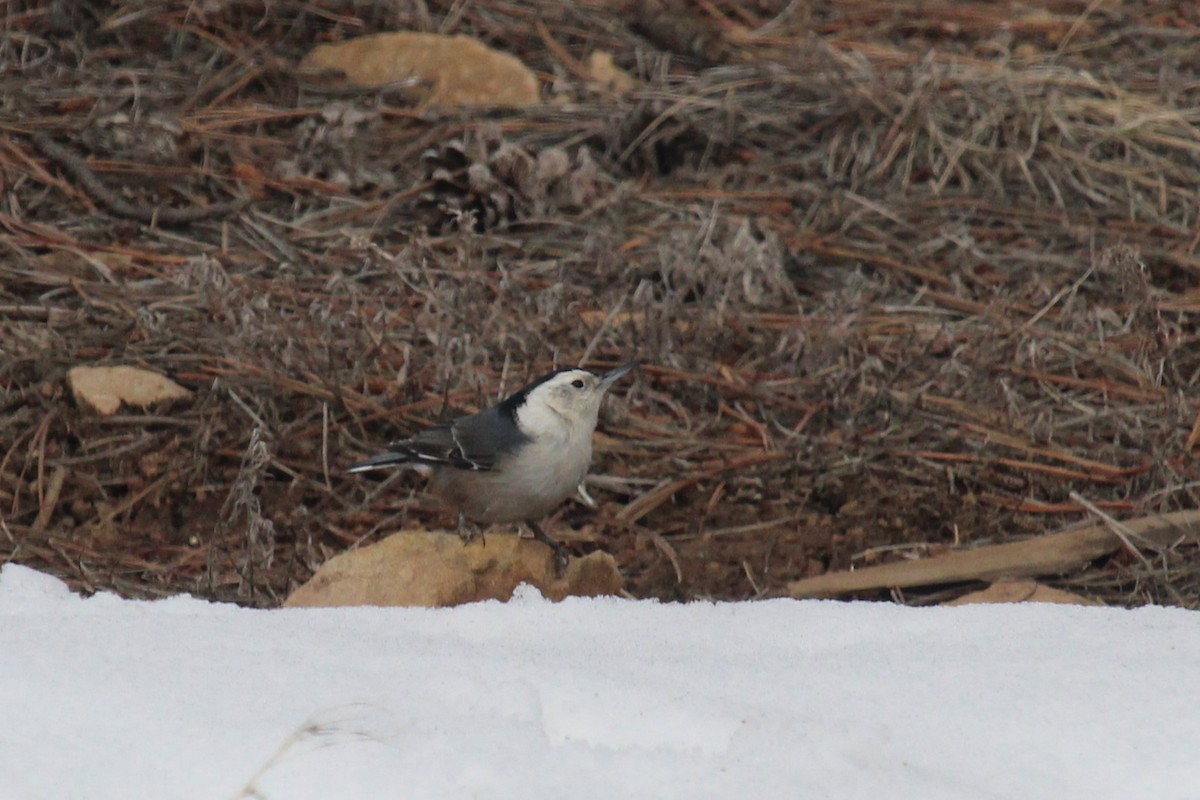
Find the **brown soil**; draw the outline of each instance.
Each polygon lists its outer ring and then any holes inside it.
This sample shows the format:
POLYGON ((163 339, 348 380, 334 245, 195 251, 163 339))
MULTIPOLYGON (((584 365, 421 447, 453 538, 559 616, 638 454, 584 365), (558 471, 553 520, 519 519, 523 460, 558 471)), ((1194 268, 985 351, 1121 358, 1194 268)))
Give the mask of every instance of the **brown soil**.
MULTIPOLYGON (((448 526, 454 521, 405 476, 386 482, 343 474, 344 466, 424 424, 485 404, 556 364, 643 362, 605 408, 594 468, 598 511, 568 504, 551 528, 580 551, 601 547, 616 555, 634 597, 739 599, 776 595, 794 578, 1035 535, 1105 512, 1117 518, 1200 507, 1200 255, 1199 14, 1194 3, 730 2, 702 3, 371 3, 15 2, 6 5, 0 43, 3 108, 0 118, 0 558, 55 573, 77 587, 141 597, 180 593, 272 606, 331 555, 409 525, 448 526), (547 105, 524 110, 415 109, 413 87, 350 91, 296 69, 314 44, 399 29, 469 34, 519 58, 538 73, 547 105), (193 392, 186 402, 102 418, 72 398, 65 375, 73 365, 135 365, 166 374, 193 392), (583 64, 598 49, 640 81, 635 90, 616 96, 587 81, 583 64)), ((1194 545, 1111 557, 1049 582, 1110 603, 1200 605, 1194 545)), ((940 587, 902 599, 930 603, 970 587, 940 587)))

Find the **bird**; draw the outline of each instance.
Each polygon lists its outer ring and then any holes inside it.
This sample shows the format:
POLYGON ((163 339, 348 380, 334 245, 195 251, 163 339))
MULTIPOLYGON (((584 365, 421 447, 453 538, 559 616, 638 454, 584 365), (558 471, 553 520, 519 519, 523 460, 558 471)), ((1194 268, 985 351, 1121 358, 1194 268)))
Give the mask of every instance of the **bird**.
POLYGON ((563 546, 544 532, 538 523, 571 495, 581 491, 592 457, 592 439, 602 401, 609 388, 639 364, 630 361, 602 375, 580 368, 561 368, 541 376, 495 405, 471 415, 459 417, 420 431, 411 437, 388 444, 388 451, 349 466, 349 474, 389 468, 411 468, 430 477, 430 488, 458 513, 460 536, 468 529, 466 524, 522 524, 555 552, 560 568, 568 561, 563 546))

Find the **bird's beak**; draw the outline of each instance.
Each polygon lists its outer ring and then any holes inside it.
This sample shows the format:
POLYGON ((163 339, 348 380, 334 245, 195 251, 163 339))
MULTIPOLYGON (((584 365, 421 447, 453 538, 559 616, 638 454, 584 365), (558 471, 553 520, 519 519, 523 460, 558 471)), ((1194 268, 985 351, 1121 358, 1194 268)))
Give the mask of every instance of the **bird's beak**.
POLYGON ((620 378, 638 366, 638 362, 628 362, 605 374, 601 379, 599 383, 599 388, 603 391, 607 389, 620 378))

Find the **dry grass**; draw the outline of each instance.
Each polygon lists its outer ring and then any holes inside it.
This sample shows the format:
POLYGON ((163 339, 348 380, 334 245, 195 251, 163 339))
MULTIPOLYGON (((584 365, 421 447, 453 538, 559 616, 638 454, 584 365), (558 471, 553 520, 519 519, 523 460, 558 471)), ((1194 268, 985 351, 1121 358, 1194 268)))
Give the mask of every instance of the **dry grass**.
MULTIPOLYGON (((636 594, 672 598, 765 596, 802 575, 978 543, 1009 541, 1089 517, 1088 504, 1117 518, 1200 506, 1200 349, 1197 345, 1200 73, 1192 5, 1055 3, 1036 13, 995 3, 698 4, 674 15, 651 3, 635 16, 601 4, 392 4, 160 2, 117 8, 92 3, 9 3, 3 13, 0 236, 0 555, 57 573, 82 587, 149 596, 180 591, 271 605, 330 555, 406 524, 447 522, 414 483, 386 490, 340 469, 379 443, 457 409, 473 409, 556 363, 641 359, 649 365, 606 412, 598 460, 600 512, 568 507, 562 520, 582 548, 600 546, 616 553, 636 594), (293 65, 315 42, 396 27, 474 33, 540 71, 555 103, 527 111, 415 113, 400 94, 332 95, 299 77, 293 65), (65 370, 80 363, 134 363, 167 373, 197 393, 189 406, 99 419, 73 405, 63 385, 65 370), (624 98, 597 94, 577 72, 592 49, 607 50, 644 85, 624 98), (78 162, 38 147, 35 133, 68 148, 78 162), (99 177, 99 191, 80 178, 79 163, 99 177), (664 53, 684 41, 700 43, 693 53, 664 53), (214 211, 180 218, 170 208, 214 211)), ((1200 605, 1195 553, 1183 546, 1141 559, 1119 556, 1059 582, 1110 602, 1200 605)))

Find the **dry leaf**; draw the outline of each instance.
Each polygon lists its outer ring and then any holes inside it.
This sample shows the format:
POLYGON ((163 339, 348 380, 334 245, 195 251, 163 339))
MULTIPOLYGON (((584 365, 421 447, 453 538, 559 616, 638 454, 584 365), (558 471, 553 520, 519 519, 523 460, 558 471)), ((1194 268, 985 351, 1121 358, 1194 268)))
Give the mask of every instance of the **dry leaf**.
POLYGON ((144 369, 127 366, 103 366, 99 367, 75 367, 69 370, 67 379, 76 401, 88 405, 102 415, 106 416, 116 413, 122 403, 143 407, 162 401, 186 398, 191 392, 164 376, 144 369))
POLYGON ((615 65, 612 54, 605 51, 594 51, 589 56, 587 62, 588 79, 602 89, 617 94, 623 94, 634 90, 638 85, 638 81, 628 73, 615 65))
POLYGON ((513 56, 493 50, 477 40, 463 35, 450 36, 407 32, 396 32, 363 36, 340 43, 321 45, 313 49, 302 61, 301 68, 333 69, 344 73, 349 81, 360 87, 374 88, 413 79, 432 86, 425 105, 456 105, 529 106, 541 103, 538 81, 533 72, 513 56))

